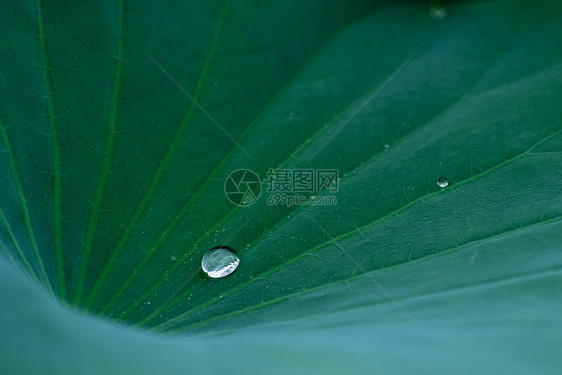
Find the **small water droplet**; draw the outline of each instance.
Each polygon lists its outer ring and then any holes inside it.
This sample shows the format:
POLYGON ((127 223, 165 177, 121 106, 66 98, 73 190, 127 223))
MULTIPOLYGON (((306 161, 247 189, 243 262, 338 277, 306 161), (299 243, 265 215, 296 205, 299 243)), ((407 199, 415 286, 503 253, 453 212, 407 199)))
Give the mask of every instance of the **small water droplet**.
POLYGON ((388 144, 384 144, 384 148, 387 149, 391 146, 388 144))
POLYGON ((434 19, 444 19, 448 16, 448 12, 446 8, 437 5, 435 6, 430 7, 429 12, 430 17, 434 19))
POLYGON ((445 177, 439 177, 437 181, 437 185, 442 188, 444 188, 448 186, 449 182, 447 178, 445 177))
POLYGON ((211 278, 220 278, 228 276, 236 270, 240 262, 240 259, 234 251, 227 247, 221 246, 210 250, 202 257, 201 266, 204 272, 211 278))
POLYGON ((151 304, 151 301, 146 301, 146 304, 149 305, 151 304))
POLYGON ((174 256, 171 256, 170 260, 171 258, 171 261, 175 261, 178 259, 174 256))

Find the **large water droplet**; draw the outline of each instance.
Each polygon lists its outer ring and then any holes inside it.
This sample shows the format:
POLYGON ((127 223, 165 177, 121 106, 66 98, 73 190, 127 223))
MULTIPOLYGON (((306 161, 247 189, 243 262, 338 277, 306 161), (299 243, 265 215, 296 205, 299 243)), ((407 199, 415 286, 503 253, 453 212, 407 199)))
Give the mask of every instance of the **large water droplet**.
POLYGON ((240 259, 234 251, 227 247, 221 246, 210 250, 202 257, 201 266, 204 272, 211 278, 222 278, 228 276, 236 270, 240 262, 240 259))
POLYGON ((445 177, 439 177, 437 181, 437 185, 442 188, 444 188, 448 186, 449 182, 447 178, 445 177))

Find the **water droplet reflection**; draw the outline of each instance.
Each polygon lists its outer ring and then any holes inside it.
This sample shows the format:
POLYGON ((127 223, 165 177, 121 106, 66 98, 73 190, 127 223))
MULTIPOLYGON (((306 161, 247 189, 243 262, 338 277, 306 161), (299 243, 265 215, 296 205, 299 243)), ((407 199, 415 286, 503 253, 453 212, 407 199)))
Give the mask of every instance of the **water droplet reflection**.
POLYGON ((439 177, 437 181, 437 185, 442 188, 444 188, 448 186, 449 182, 447 178, 445 177, 439 177))
POLYGON ((429 10, 429 14, 431 18, 436 19, 444 19, 448 16, 448 12, 447 9, 440 6, 431 6, 429 10))
POLYGON ((240 262, 240 259, 234 251, 227 247, 221 246, 210 250, 202 257, 201 266, 204 272, 211 278, 222 278, 228 276, 236 270, 240 262))

